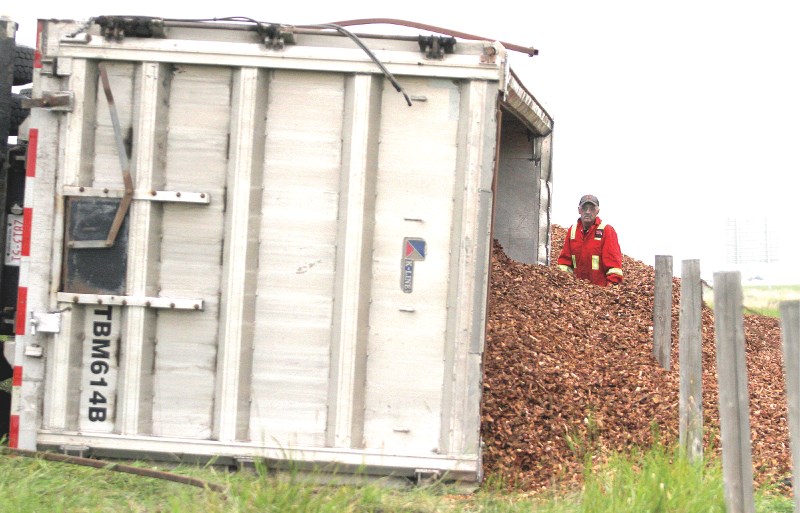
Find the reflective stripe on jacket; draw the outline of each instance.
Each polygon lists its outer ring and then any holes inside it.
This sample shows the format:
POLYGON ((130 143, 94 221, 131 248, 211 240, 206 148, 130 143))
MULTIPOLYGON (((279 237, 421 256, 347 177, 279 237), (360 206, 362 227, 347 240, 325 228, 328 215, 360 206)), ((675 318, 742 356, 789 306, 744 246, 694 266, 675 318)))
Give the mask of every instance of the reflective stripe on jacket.
POLYGON ((560 269, 574 273, 576 277, 587 280, 601 286, 605 286, 610 282, 620 283, 623 279, 622 264, 622 256, 616 232, 612 226, 607 224, 597 217, 594 226, 584 233, 580 219, 576 224, 571 226, 558 259, 558 265, 560 269))

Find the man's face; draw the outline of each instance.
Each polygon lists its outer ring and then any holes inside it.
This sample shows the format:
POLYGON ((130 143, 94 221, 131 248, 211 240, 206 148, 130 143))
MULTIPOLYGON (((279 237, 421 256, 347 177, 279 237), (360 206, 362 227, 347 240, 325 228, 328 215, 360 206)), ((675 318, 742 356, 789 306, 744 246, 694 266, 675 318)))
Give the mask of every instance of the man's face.
POLYGON ((595 219, 599 213, 599 207, 590 202, 586 202, 581 206, 579 208, 579 215, 581 216, 581 220, 584 226, 589 226, 594 224, 595 219))

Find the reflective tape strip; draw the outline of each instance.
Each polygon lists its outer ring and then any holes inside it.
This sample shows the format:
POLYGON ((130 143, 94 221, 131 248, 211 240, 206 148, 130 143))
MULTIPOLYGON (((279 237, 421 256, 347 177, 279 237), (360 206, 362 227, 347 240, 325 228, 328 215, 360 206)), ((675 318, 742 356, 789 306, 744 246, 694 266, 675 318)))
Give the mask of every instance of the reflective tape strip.
POLYGON ((560 270, 567 272, 572 273, 574 272, 572 267, 566 265, 560 264, 558 266, 560 270))
POLYGON ((577 267, 577 259, 575 255, 572 255, 572 267, 575 268, 577 267))
POLYGON ((597 255, 592 255, 592 270, 598 270, 600 267, 600 257, 597 255))
POLYGON ((14 448, 18 448, 19 440, 19 435, 20 421, 19 417, 20 409, 20 388, 22 384, 22 366, 15 366, 13 370, 10 416, 9 433, 9 447, 14 448))
POLYGON ((30 255, 31 240, 32 218, 33 212, 31 208, 23 208, 23 226, 21 248, 21 256, 25 257, 30 255))
POLYGON ((37 25, 36 46, 34 53, 34 58, 33 67, 37 69, 42 69, 42 50, 41 52, 42 44, 42 40, 43 22, 39 21, 37 25))
POLYGON ((29 131, 29 137, 26 160, 26 178, 31 178, 35 177, 38 142, 38 129, 32 127, 29 131))
POLYGON ((577 225, 573 225, 571 228, 570 233, 570 239, 574 240, 576 237, 576 233, 577 225))
POLYGON ((9 439, 8 443, 10 448, 18 449, 19 441, 19 415, 10 415, 9 435, 9 439))
POLYGON ((28 287, 18 287, 18 295, 16 316, 15 333, 18 336, 23 336, 25 333, 27 322, 26 320, 27 310, 28 287))
POLYGON ((621 268, 611 268, 607 271, 606 275, 614 274, 616 275, 623 276, 623 273, 621 268))

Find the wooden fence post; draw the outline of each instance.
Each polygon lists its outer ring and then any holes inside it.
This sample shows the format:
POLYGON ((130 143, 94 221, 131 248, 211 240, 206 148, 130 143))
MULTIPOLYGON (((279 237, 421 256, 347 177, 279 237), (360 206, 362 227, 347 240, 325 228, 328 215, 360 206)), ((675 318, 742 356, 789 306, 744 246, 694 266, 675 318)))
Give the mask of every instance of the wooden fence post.
POLYGON ((699 260, 683 260, 681 273, 679 335, 680 388, 679 409, 680 416, 679 431, 680 446, 691 462, 702 462, 703 454, 702 354, 702 286, 699 260))
POLYGON ((793 469, 792 473, 795 507, 795 512, 800 513, 800 301, 785 301, 780 304, 781 329, 783 345, 785 380, 787 393, 789 424, 791 438, 792 462, 793 469))
POLYGON ((714 272, 714 307, 716 348, 723 472, 727 513, 754 513, 753 478, 749 415, 749 398, 744 337, 741 274, 737 272, 714 272))
POLYGON ((673 273, 672 256, 656 255, 655 260, 655 279, 653 325, 653 354, 658 363, 666 370, 670 370, 672 325, 672 278, 673 273))

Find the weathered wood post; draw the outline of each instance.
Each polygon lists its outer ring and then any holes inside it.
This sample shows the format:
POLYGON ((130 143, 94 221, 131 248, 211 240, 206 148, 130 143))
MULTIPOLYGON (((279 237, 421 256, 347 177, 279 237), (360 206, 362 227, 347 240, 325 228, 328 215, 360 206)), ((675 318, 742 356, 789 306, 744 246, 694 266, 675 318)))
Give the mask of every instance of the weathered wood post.
POLYGON ((741 273, 737 272, 714 272, 714 304, 716 348, 723 472, 727 513, 754 513, 753 479, 749 416, 749 399, 742 311, 741 273))
POLYGON ((683 260, 681 274, 679 332, 680 391, 679 406, 679 440, 682 449, 691 462, 700 462, 703 456, 702 353, 702 286, 699 260, 683 260))
POLYGON ((793 469, 792 473, 795 507, 795 512, 800 513, 800 301, 785 301, 780 304, 781 330, 783 345, 785 380, 787 393, 789 424, 791 439, 792 461, 793 469))
POLYGON ((665 370, 670 370, 672 323, 672 277, 673 271, 672 256, 656 255, 655 260, 655 279, 653 325, 653 353, 655 358, 665 370))

